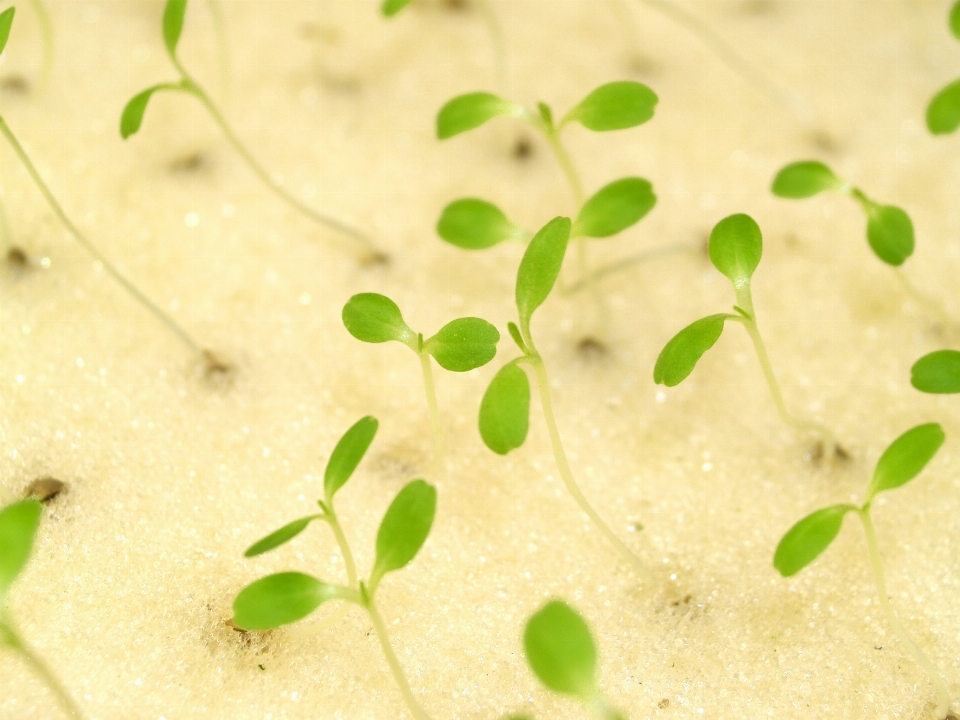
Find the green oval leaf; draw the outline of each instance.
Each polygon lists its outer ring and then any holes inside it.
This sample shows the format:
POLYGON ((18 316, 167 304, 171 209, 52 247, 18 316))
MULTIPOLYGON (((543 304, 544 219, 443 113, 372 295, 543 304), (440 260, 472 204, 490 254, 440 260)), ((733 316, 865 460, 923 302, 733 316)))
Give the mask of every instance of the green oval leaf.
POLYGON ((957 0, 951 9, 948 20, 948 25, 952 33, 956 38, 960 39, 960 0, 957 0))
POLYGON ((584 204, 573 226, 571 235, 598 238, 608 237, 623 231, 638 222, 654 207, 657 199, 648 180, 637 177, 631 177, 615 181, 602 188, 584 204))
POLYGON ((710 259, 714 266, 732 282, 736 290, 748 284, 762 256, 762 236, 759 226, 748 214, 735 214, 720 221, 714 228, 709 238, 708 249, 710 259))
POLYGON ((799 521, 786 533, 777 546, 774 557, 774 566, 784 578, 794 575, 814 560, 826 549, 839 533, 845 514, 857 508, 847 504, 839 504, 818 510, 799 521))
POLYGON ((301 518, 290 523, 284 526, 258 541, 252 545, 245 551, 244 556, 248 558, 260 555, 284 544, 300 534, 317 516, 315 515, 301 518))
POLYGON ((597 652, 591 632, 581 615, 564 602, 556 600, 548 603, 528 620, 524 635, 524 645, 528 663, 535 674, 543 684, 553 691, 573 696, 588 703, 598 696, 599 690, 597 683, 597 652))
POLYGON ((935 95, 929 104, 926 111, 926 121, 929 131, 936 135, 953 133, 960 125, 960 78, 945 87, 935 95))
POLYGON ((391 17, 398 13, 408 5, 409 5, 412 0, 384 0, 381 6, 381 13, 386 17, 391 17))
POLYGON ((525 112, 523 108, 492 94, 485 92, 475 92, 456 97, 446 103, 439 111, 436 122, 437 137, 442 140, 473 129, 498 116, 522 116, 525 112))
POLYGON ((364 456, 373 440, 378 428, 378 420, 371 416, 366 416, 355 423, 340 439, 332 452, 325 469, 324 484, 325 495, 328 502, 332 501, 333 496, 349 479, 364 456))
POLYGON ((9 38, 15 13, 15 7, 9 7, 0 14, 0 54, 4 50, 9 38))
POLYGON ((162 30, 164 42, 168 52, 172 58, 175 58, 177 46, 182 32, 187 5, 187 0, 168 0, 165 7, 162 22, 162 30))
POLYGON ((38 501, 30 499, 16 502, 0 510, 0 601, 16 578, 22 571, 29 560, 40 519, 42 507, 38 501))
POLYGON ((407 484, 398 494, 389 507, 381 523, 376 540, 376 559, 373 574, 373 585, 386 573, 403 568, 414 558, 427 538, 433 523, 437 501, 437 490, 420 478, 407 484))
POLYGON ((528 328, 532 314, 546 299, 554 286, 562 265, 571 229, 571 221, 567 218, 559 217, 553 219, 536 234, 527 247, 519 266, 516 287, 516 302, 520 319, 521 330, 528 328))
POLYGON ((164 89, 163 85, 157 85, 143 91, 132 98, 125 106, 121 116, 120 125, 120 132, 122 139, 126 139, 138 132, 142 124, 143 118, 148 104, 153 94, 159 90, 164 89))
POLYGON ((486 249, 507 240, 523 236, 523 230, 511 223, 505 214, 493 204, 480 199, 465 198, 454 201, 445 207, 437 224, 437 233, 444 240, 458 247, 469 250, 486 249))
POLYGON ((725 314, 716 314, 696 321, 682 330, 668 342, 659 355, 655 365, 653 378, 655 383, 671 387, 676 386, 690 375, 703 354, 715 344, 722 333, 725 321, 729 316, 725 314))
POLYGON ((434 357, 440 366, 447 370, 457 372, 465 372, 487 364, 496 354, 496 346, 500 338, 500 333, 491 323, 479 318, 468 317, 455 320, 449 323, 424 343, 423 349, 434 357))
POLYGON ((525 372, 512 362, 503 367, 493 378, 482 399, 479 414, 479 430, 484 443, 491 450, 502 456, 524 444, 528 430, 529 422, 530 389, 529 380, 525 372))
POLYGON ((245 587, 236 597, 233 604, 234 622, 238 627, 248 630, 267 630, 297 621, 309 615, 324 602, 341 597, 339 588, 306 574, 295 572, 285 572, 264 577, 245 587))
POLYGON ((893 266, 899 266, 914 252, 914 231, 912 223, 906 212, 896 206, 871 204, 867 209, 868 222, 867 229, 868 242, 876 255, 884 262, 893 266))
POLYGON ((578 122, 592 131, 610 131, 633 127, 645 123, 653 117, 658 97, 648 86, 632 81, 620 81, 606 84, 597 88, 568 113, 562 124, 572 121, 578 122))
POLYGON ((910 429, 895 440, 884 452, 878 462, 867 493, 867 503, 879 492, 900 487, 918 475, 936 453, 945 440, 945 434, 938 423, 928 423, 910 429))
POLYGON ((911 369, 911 385, 922 392, 938 394, 947 394, 960 393, 960 352, 953 350, 942 350, 927 354, 915 362, 911 369))
POLYGON ((401 342, 416 349, 417 336, 404 322, 399 307, 390 299, 382 295, 374 293, 363 293, 352 296, 342 310, 342 320, 349 333, 361 341, 372 343, 380 343, 393 340, 401 342))
POLYGON ((774 195, 784 198, 793 199, 807 198, 824 191, 843 189, 844 183, 824 163, 817 161, 801 161, 787 165, 779 171, 774 180, 771 188, 774 195))

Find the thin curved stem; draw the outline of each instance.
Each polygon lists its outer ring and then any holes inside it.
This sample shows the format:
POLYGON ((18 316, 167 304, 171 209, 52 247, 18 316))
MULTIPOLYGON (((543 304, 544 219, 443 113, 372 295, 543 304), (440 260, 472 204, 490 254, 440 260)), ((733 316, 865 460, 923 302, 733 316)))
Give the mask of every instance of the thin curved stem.
POLYGON ((548 430, 558 471, 566 488, 581 509, 627 562, 644 580, 652 580, 652 574, 646 564, 624 544, 593 508, 583 494, 575 480, 563 447, 553 410, 548 378, 545 365, 539 355, 530 355, 527 363, 533 367, 536 377, 545 421, 548 430))
POLYGON ((67 216, 59 204, 20 144, 2 117, 0 117, 0 130, 12 147, 42 194, 60 221, 88 253, 92 255, 114 279, 186 345, 196 353, 203 353, 203 349, 186 331, 139 290, 111 263, 105 258, 67 216))
POLYGON ((231 79, 229 49, 225 28, 224 18, 221 0, 206 0, 213 20, 216 38, 218 61, 220 73, 221 98, 225 103, 230 93, 231 79))
POLYGON ((429 411, 434 439, 434 473, 438 475, 442 472, 445 455, 445 447, 444 436, 435 389, 430 356, 428 352, 419 351, 418 354, 421 364, 425 394, 429 411))
POLYGON ((502 91, 506 91, 507 79, 506 57, 502 27, 490 1, 491 0, 479 0, 480 10, 488 27, 494 52, 496 81, 502 91))
POLYGON ((893 609, 886 589, 884 575, 875 532, 868 506, 857 510, 864 527, 875 582, 881 605, 888 621, 899 639, 925 671, 938 696, 937 712, 937 720, 946 718, 950 709, 950 697, 946 686, 934 665, 915 644, 899 621, 893 609))
MULTIPOLYGON (((677 244, 644 251, 616 261, 606 266, 594 270, 588 280, 598 282, 604 278, 630 268, 635 265, 659 258, 687 252, 691 253, 697 251, 697 246, 677 244)), ((588 287, 587 279, 581 279, 572 284, 561 288, 562 295, 573 295, 588 287)))
POLYGON ((418 703, 411 689, 398 659, 394 652, 384 623, 377 609, 374 599, 370 597, 364 605, 369 614, 379 639, 386 659, 395 680, 413 717, 417 720, 432 720, 418 703))
POLYGON ((357 587, 358 578, 356 568, 355 560, 337 516, 332 507, 328 507, 324 517, 331 529, 334 535, 343 558, 348 581, 348 586, 353 588, 357 587))
POLYGON ((44 4, 41 0, 30 0, 40 24, 43 44, 43 63, 41 73, 41 77, 39 85, 41 92, 45 91, 49 83, 53 65, 55 49, 53 27, 49 12, 44 4))

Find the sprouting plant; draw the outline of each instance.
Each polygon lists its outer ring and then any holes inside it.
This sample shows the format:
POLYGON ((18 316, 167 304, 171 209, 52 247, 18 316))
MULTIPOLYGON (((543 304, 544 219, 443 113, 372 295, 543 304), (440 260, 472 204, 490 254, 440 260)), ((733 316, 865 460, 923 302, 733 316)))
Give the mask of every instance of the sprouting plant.
POLYGON ((385 260, 386 256, 378 251, 368 236, 356 229, 328 215, 316 211, 298 199, 275 181, 239 138, 209 95, 185 68, 177 56, 177 49, 183 28, 188 0, 167 0, 162 21, 162 33, 165 47, 172 63, 180 76, 179 81, 159 83, 140 92, 129 101, 122 112, 120 124, 120 134, 125 140, 139 131, 148 103, 154 94, 161 91, 176 91, 192 95, 200 101, 229 142, 256 176, 273 192, 295 210, 313 221, 350 237, 364 249, 367 261, 372 262, 385 260))
MULTIPOLYGON (((90 255, 94 257, 102 266, 121 286, 193 351, 203 358, 209 371, 224 371, 228 367, 210 351, 203 348, 177 323, 149 299, 106 258, 67 216, 18 140, 2 116, 0 116, 0 131, 9 143, 41 193, 57 217, 68 231, 90 255)), ((16 8, 12 7, 0 13, 0 53, 8 40, 16 8)), ((18 248, 10 244, 5 215, 1 215, 0 220, 5 240, 8 245, 7 258, 23 264, 27 256, 18 248)))
POLYGON ((911 368, 911 384, 920 391, 933 394, 951 394, 960 393, 960 352, 953 350, 940 350, 928 354, 917 360, 911 368))
POLYGON ((937 720, 949 717, 950 699, 946 686, 935 667, 910 638, 894 612, 887 591, 874 527, 870 513, 872 502, 878 493, 900 487, 919 474, 939 449, 945 437, 941 428, 936 422, 913 427, 896 439, 880 457, 867 490, 865 502, 859 507, 848 504, 837 504, 817 510, 795 524, 783 537, 776 548, 773 563, 782 576, 789 577, 797 573, 817 558, 839 534, 843 519, 848 512, 855 512, 863 523, 875 583, 882 609, 896 635, 926 672, 938 696, 936 714, 937 720))
POLYGON ((522 352, 521 356, 510 361, 494 376, 483 397, 479 413, 479 430, 486 447, 502 456, 521 446, 526 438, 529 422, 530 386, 524 367, 531 368, 536 378, 543 413, 549 434, 556 464, 563 483, 581 509, 627 562, 645 579, 650 579, 650 572, 645 565, 619 538, 601 518, 587 500, 575 480, 563 447, 553 410, 548 376, 544 362, 534 343, 530 326, 533 313, 547 299, 558 277, 570 236, 572 222, 567 218, 559 217, 552 220, 535 235, 526 249, 518 270, 515 295, 518 314, 518 324, 508 323, 509 333, 522 352))
POLYGON ((689 376, 702 356, 716 343, 722 333, 726 321, 739 322, 744 326, 752 342, 778 412, 785 423, 800 431, 814 431, 820 435, 824 455, 829 458, 837 449, 832 432, 821 423, 796 416, 788 411, 758 327, 752 296, 752 276, 760 261, 762 253, 762 234, 756 222, 747 214, 736 214, 721 220, 712 230, 708 244, 709 257, 714 266, 731 281, 736 297, 735 312, 715 314, 696 321, 683 329, 666 344, 657 359, 653 374, 655 383, 672 387, 677 385, 689 376))
MULTIPOLYGON (((939 91, 929 103, 926 113, 926 121, 929 131, 935 135, 953 133, 960 125, 960 77, 939 91)), ((960 0, 957 0, 952 7, 948 17, 948 25, 953 35, 960 41, 960 0)))
POLYGON ((422 333, 415 332, 404 321, 399 307, 387 297, 374 293, 363 293, 352 296, 342 310, 342 320, 349 333, 361 341, 371 343, 397 341, 409 347, 420 358, 424 387, 434 435, 435 471, 442 469, 444 440, 430 359, 431 355, 443 369, 455 372, 466 372, 482 366, 494 358, 500 335, 496 328, 487 321, 473 317, 458 318, 443 326, 436 334, 425 340, 422 333))
MULTIPOLYGON (((626 720, 625 716, 613 708, 604 697, 599 687, 596 644, 588 624, 579 613, 563 601, 553 600, 545 605, 528 620, 524 634, 524 647, 527 661, 537 678, 549 689, 559 694, 569 696, 581 702, 600 720, 626 720)), ((508 720, 530 720, 526 715, 515 715, 508 720)))
POLYGON ((868 244, 878 258, 892 268, 907 293, 918 302, 935 313, 947 328, 951 323, 950 319, 940 303, 920 291, 902 271, 901 266, 913 254, 915 245, 913 224, 908 214, 902 209, 896 206, 877 203, 866 195, 862 190, 842 180, 824 163, 817 161, 799 161, 786 166, 777 173, 771 188, 774 195, 787 199, 805 199, 826 191, 838 191, 856 200, 865 214, 867 222, 866 233, 868 244))
POLYGON ((335 511, 333 502, 335 493, 348 481, 374 439, 379 424, 375 418, 367 416, 355 423, 338 442, 326 466, 324 478, 324 499, 317 502, 322 512, 303 517, 286 525, 250 546, 244 556, 253 557, 274 549, 295 538, 315 519, 330 525, 343 558, 347 580, 346 586, 325 582, 305 573, 285 572, 266 576, 245 587, 237 596, 233 604, 235 625, 246 630, 269 630, 298 621, 308 616, 324 602, 338 600, 358 605, 367 612, 382 646, 386 659, 411 714, 418 720, 429 720, 429 716, 418 704, 390 642, 385 624, 375 603, 376 590, 386 574, 403 568, 415 557, 429 534, 435 514, 437 498, 436 489, 421 479, 412 481, 402 488, 389 507, 378 530, 374 565, 366 581, 358 579, 354 558, 335 511))
POLYGON ((65 714, 76 719, 83 718, 79 708, 41 657, 23 640, 11 615, 7 603, 10 587, 26 566, 31 554, 42 511, 42 505, 37 500, 23 500, 0 509, 0 645, 18 654, 42 680, 57 700, 59 709, 65 714))

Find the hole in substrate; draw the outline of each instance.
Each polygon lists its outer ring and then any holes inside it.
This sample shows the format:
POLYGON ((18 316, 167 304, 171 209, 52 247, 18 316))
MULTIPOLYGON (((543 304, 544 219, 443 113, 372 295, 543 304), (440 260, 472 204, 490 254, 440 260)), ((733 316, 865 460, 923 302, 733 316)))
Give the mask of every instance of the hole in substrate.
POLYGON ((589 360, 594 360, 604 357, 608 351, 607 345, 595 337, 587 336, 581 339, 577 344, 577 352, 583 358, 589 360))
POLYGON ((210 350, 204 349, 202 352, 202 373, 204 380, 216 387, 225 388, 232 384, 236 374, 236 367, 231 363, 210 350))
POLYGON ((12 265, 18 268, 26 268, 29 263, 29 257, 24 250, 16 246, 14 246, 9 248, 6 255, 7 261, 12 265))
POLYGON ((456 12, 463 12, 471 9, 471 4, 469 0, 442 0, 441 4, 445 9, 456 12))
POLYGON ((833 155, 839 151, 839 142, 835 137, 825 130, 819 128, 811 131, 807 134, 808 141, 817 149, 823 152, 833 155))
POLYGON ((27 486, 24 492, 24 498, 33 498, 43 503, 47 503, 68 490, 68 484, 50 476, 45 476, 36 479, 27 486))
POLYGON ((0 90, 18 95, 25 95, 29 94, 31 87, 29 82, 23 75, 17 74, 12 74, 0 78, 0 90))
POLYGON ((663 698, 658 702, 657 707, 660 709, 665 709, 669 707, 670 705, 670 700, 667 698, 663 698))
POLYGON ((390 256, 388 253, 377 250, 378 251, 368 251, 363 254, 360 259, 360 265, 364 268, 371 268, 383 266, 385 267, 390 265, 392 261, 390 256))
POLYGON ((740 6, 740 10, 744 15, 757 16, 769 15, 773 13, 778 9, 775 0, 743 0, 740 6))
POLYGON ((512 156, 519 161, 524 161, 529 159, 533 155, 534 149, 533 145, 529 137, 525 135, 521 135, 516 140, 512 149, 512 156))
MULTIPOLYGON (((824 453, 823 441, 818 441, 808 451, 804 453, 804 460, 809 463, 818 464, 823 460, 824 453)), ((845 448, 838 444, 834 445, 833 460, 839 463, 844 463, 850 460, 851 456, 845 448)))
POLYGON ((185 154, 170 161, 168 167, 171 172, 176 173, 192 173, 204 170, 209 169, 210 165, 209 159, 201 151, 194 151, 185 154))

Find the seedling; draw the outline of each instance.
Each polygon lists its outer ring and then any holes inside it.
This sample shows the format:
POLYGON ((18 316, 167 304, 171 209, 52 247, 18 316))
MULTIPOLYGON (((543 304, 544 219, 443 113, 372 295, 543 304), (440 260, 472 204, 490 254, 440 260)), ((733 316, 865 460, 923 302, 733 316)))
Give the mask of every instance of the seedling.
POLYGON ((552 406, 549 381, 544 361, 535 347, 530 326, 532 314, 547 299, 558 277, 570 237, 572 224, 568 218, 559 217, 552 220, 535 235, 526 249, 518 270, 515 294, 519 324, 509 323, 507 328, 523 355, 510 361, 495 375, 483 397, 479 413, 479 431, 486 446, 496 453, 503 455, 521 446, 525 441, 529 425, 530 383, 524 367, 531 368, 537 381, 544 418, 550 437, 556 464, 563 483, 581 509, 627 562, 645 579, 652 577, 646 566, 617 536, 590 505, 576 482, 564 451, 552 406))
POLYGON ((719 339, 727 321, 739 322, 744 326, 752 342, 778 412, 785 423, 799 431, 814 431, 820 435, 825 457, 829 457, 838 451, 832 432, 821 423, 794 415, 788 411, 757 324, 751 289, 752 276, 760 261, 762 253, 762 234, 756 222, 749 215, 737 214, 721 220, 712 230, 708 245, 709 257, 714 266, 731 281, 736 297, 735 312, 715 314, 696 321, 682 330, 667 343, 656 361, 653 376, 654 382, 671 387, 676 386, 690 375, 700 359, 719 339))
MULTIPOLYGON (((956 131, 960 124, 960 77, 938 92, 928 105, 926 113, 926 120, 929 131, 934 135, 948 134, 956 131)), ((948 17, 948 26, 953 35, 960 41, 960 0, 957 0, 952 7, 948 17)))
POLYGON ((59 709, 65 714, 77 720, 83 717, 78 707, 46 663, 21 637, 7 605, 9 591, 13 583, 25 568, 31 554, 42 511, 41 502, 31 499, 18 502, 0 509, 0 645, 18 654, 21 658, 45 684, 57 700, 59 709))
POLYGON ((936 719, 949 718, 950 698, 946 686, 935 667, 910 638, 894 612, 885 585, 884 575, 875 532, 870 513, 872 502, 878 493, 900 487, 918 475, 935 454, 944 441, 944 433, 937 423, 929 423, 912 428, 896 439, 884 452, 878 462, 867 490, 865 502, 859 507, 848 504, 837 504, 817 510, 794 525, 781 540, 776 548, 773 564, 783 577, 793 576, 816 559, 830 544, 839 533, 845 514, 855 512, 862 520, 875 582, 881 605, 889 623, 900 640, 926 672, 937 693, 936 719))
POLYGON ((933 394, 953 394, 960 393, 960 352, 953 350, 941 350, 927 354, 915 362, 911 369, 911 384, 920 391, 933 394))
MULTIPOLYGON (((224 365, 210 351, 203 348, 177 323, 150 300, 105 257, 68 217, 44 181, 23 147, 0 115, 0 131, 9 143, 41 193, 55 214, 67 230, 89 254, 93 256, 114 279, 147 310, 152 314, 185 344, 192 351, 203 358, 209 370, 225 369, 224 365)), ((0 54, 7 43, 14 18, 15 8, 11 7, 0 13, 0 54)), ((16 251, 23 255, 23 251, 10 245, 6 256, 11 259, 17 258, 16 251)), ((4 215, 2 219, 4 236, 9 237, 4 215)), ((19 264, 25 264, 25 259, 19 264)))
POLYGON ((148 104, 155 93, 162 91, 175 91, 191 95, 200 101, 229 142, 256 176, 275 194, 291 207, 313 221, 350 237, 366 252, 368 261, 375 262, 384 261, 387 257, 379 252, 367 235, 335 218, 312 209, 279 185, 241 141, 210 96, 185 68, 177 56, 177 48, 182 33, 188 0, 167 0, 162 21, 162 33, 165 47, 172 63, 180 76, 179 81, 159 83, 144 90, 133 97, 126 105, 121 116, 120 133, 125 140, 139 131, 148 104))
POLYGON ((424 341, 422 333, 415 332, 404 321, 399 307, 387 297, 374 293, 364 293, 353 296, 343 308, 342 319, 346 329, 356 338, 367 343, 399 342, 410 348, 420 358, 425 392, 433 429, 436 472, 442 468, 444 441, 430 358, 432 356, 442 368, 455 372, 465 372, 485 365, 495 356, 500 334, 494 326, 482 319, 471 317, 459 318, 445 325, 433 336, 424 341))
POLYGON ((414 558, 426 540, 434 519, 437 497, 436 488, 419 479, 408 483, 393 500, 382 521, 377 535, 375 561, 367 580, 358 580, 354 558, 334 509, 334 495, 348 481, 374 439, 378 426, 377 420, 369 415, 355 423, 338 442, 325 469, 323 500, 318 501, 321 512, 291 522, 250 546, 244 557, 253 557, 277 548, 296 537, 314 520, 324 521, 330 525, 343 558, 347 579, 347 585, 329 583, 300 572, 284 572, 263 577, 243 589, 233 603, 235 626, 247 630, 269 630, 298 621, 310 615, 325 601, 339 600, 358 605, 367 612, 381 643, 387 662, 411 713, 416 720, 429 720, 429 716, 418 704, 390 642, 384 622, 375 603, 375 592, 386 574, 403 568, 414 558))

